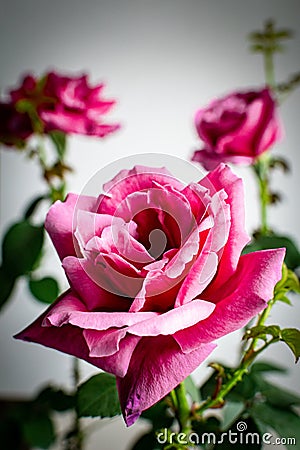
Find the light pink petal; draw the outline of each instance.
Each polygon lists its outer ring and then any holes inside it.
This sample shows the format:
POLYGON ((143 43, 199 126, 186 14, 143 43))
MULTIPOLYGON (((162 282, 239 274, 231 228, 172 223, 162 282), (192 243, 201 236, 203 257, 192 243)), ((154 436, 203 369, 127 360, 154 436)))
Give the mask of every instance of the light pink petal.
POLYGON ((173 307, 174 305, 177 293, 180 286, 179 281, 169 278, 160 268, 151 270, 147 273, 140 290, 136 295, 134 300, 130 308, 129 312, 148 311, 157 311, 164 312, 173 307))
POLYGON ((58 201, 51 206, 47 215, 45 223, 45 228, 49 234, 61 260, 66 256, 75 255, 79 251, 78 246, 74 241, 73 234, 76 227, 76 209, 79 207, 88 211, 92 211, 96 206, 96 198, 85 196, 79 196, 75 194, 69 194, 64 202, 58 201))
POLYGON ((78 210, 77 215, 76 213, 77 225, 75 235, 82 249, 83 250, 89 241, 95 236, 100 237, 103 229, 111 225, 113 221, 119 221, 124 224, 124 221, 120 218, 114 218, 113 216, 104 214, 97 214, 89 211, 83 210, 78 210))
POLYGON ((163 398, 201 364, 215 348, 215 344, 210 344, 202 345, 198 348, 187 355, 182 352, 171 336, 160 336, 156 337, 142 338, 133 353, 127 373, 124 378, 117 377, 117 383, 122 411, 127 426, 131 426, 138 418, 144 410, 149 408, 163 398))
POLYGON ((281 273, 285 250, 283 249, 277 249, 275 250, 267 250, 248 254, 241 257, 235 274, 220 286, 219 290, 215 291, 211 300, 217 303, 215 309, 210 316, 197 324, 187 329, 177 332, 174 337, 184 352, 189 352, 196 348, 201 344, 210 342, 245 326, 252 318, 263 310, 267 306, 267 302, 273 297, 273 290, 275 285, 281 278, 281 273))
POLYGON ((88 311, 96 310, 115 311, 128 311, 131 301, 127 297, 121 296, 104 289, 97 281, 97 268, 89 261, 85 259, 80 259, 70 256, 72 257, 66 257, 63 261, 63 266, 73 291, 75 291, 81 299, 88 311))
POLYGON ((198 253, 200 245, 200 239, 198 226, 190 235, 166 266, 165 269, 165 274, 169 279, 177 280, 177 284, 180 280, 182 281, 187 271, 190 267, 195 258, 198 253))
POLYGON ((212 191, 219 191, 223 189, 229 197, 225 201, 230 207, 230 212, 231 224, 228 239, 223 251, 219 265, 218 272, 213 282, 208 288, 208 295, 213 295, 214 290, 225 282, 234 272, 236 267, 242 250, 250 239, 245 229, 244 199, 243 184, 241 179, 234 175, 230 168, 222 164, 215 170, 202 179, 199 183, 212 191))
POLYGON ((126 333, 126 329, 112 329, 101 331, 90 329, 86 329, 88 330, 83 330, 83 335, 86 341, 89 348, 89 355, 92 357, 99 357, 110 356, 118 352, 119 348, 120 341, 125 337, 126 333))
POLYGON ((70 290, 68 290, 53 304, 49 311, 45 316, 42 326, 47 327, 55 326, 56 327, 60 327, 69 323, 69 319, 73 311, 74 312, 83 312, 87 310, 84 304, 81 299, 77 297, 75 293, 70 290))
POLYGON ((173 186, 180 190, 183 186, 177 179, 164 168, 151 168, 137 165, 132 170, 122 170, 110 181, 104 185, 105 195, 99 197, 99 203, 98 212, 110 214, 114 215, 116 209, 128 195, 153 187, 153 181, 156 181, 161 184, 164 185, 168 184, 173 186))
MULTIPOLYGON (((103 331, 107 330, 111 328, 122 328, 122 330, 129 331, 131 330, 127 328, 145 321, 154 320, 159 314, 155 312, 140 312, 136 313, 120 312, 87 312, 75 311, 69 314, 68 322, 72 325, 77 326, 83 329, 99 331, 103 331)), ((211 305, 209 302, 204 302, 202 303, 207 303, 211 305)))
MULTIPOLYGON (((194 300, 194 301, 182 306, 142 321, 142 320, 128 327, 128 333, 140 336, 146 336, 169 335, 173 334, 177 331, 193 325, 209 316, 211 314, 215 307, 214 303, 201 300, 194 300)), ((133 313, 133 315, 142 315, 148 313, 133 313)))
POLYGON ((210 234, 207 238, 206 242, 199 256, 190 269, 181 286, 176 299, 175 308, 189 302, 198 296, 205 289, 216 273, 218 265, 218 258, 217 254, 211 251, 211 247, 212 235, 210 234))
POLYGON ((203 245, 201 241, 202 236, 200 233, 200 241, 201 249, 199 255, 189 270, 178 293, 175 306, 178 306, 190 301, 194 298, 200 295, 202 291, 206 288, 215 275, 218 267, 219 259, 221 257, 223 248, 227 241, 231 222, 230 219, 230 206, 226 204, 227 194, 222 190, 212 196, 207 209, 209 216, 200 223, 199 230, 203 231, 207 229, 209 230, 203 245))
POLYGON ((124 258, 134 266, 138 268, 144 267, 142 266, 156 261, 154 259, 140 242, 131 235, 128 229, 128 224, 118 222, 114 220, 112 226, 104 229, 101 235, 101 240, 98 240, 99 244, 101 242, 104 244, 98 249, 101 251, 106 251, 109 253, 113 252, 123 258, 124 258))

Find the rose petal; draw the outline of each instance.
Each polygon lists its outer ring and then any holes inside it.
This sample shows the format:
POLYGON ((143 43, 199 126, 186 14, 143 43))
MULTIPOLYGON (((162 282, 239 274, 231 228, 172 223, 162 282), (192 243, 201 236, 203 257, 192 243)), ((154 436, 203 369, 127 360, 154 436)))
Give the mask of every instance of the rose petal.
POLYGON ((75 212, 76 208, 85 209, 88 211, 92 211, 96 206, 96 198, 85 196, 79 196, 75 194, 68 194, 64 202, 56 201, 51 207, 46 217, 45 228, 49 234, 61 260, 66 256, 75 255, 79 253, 78 245, 73 237, 73 233, 76 227, 76 216, 75 212))
POLYGON ((267 306, 267 302, 273 297, 273 290, 275 285, 281 278, 281 270, 285 252, 284 248, 283 249, 268 250, 250 253, 241 257, 235 274, 229 279, 219 289, 215 291, 211 300, 217 303, 216 308, 208 318, 189 328, 176 333, 174 337, 184 352, 188 352, 194 350, 200 344, 210 342, 243 327, 256 315, 267 306))
POLYGON ((221 191, 223 188, 229 197, 224 201, 230 206, 230 213, 231 224, 228 238, 221 257, 216 277, 209 287, 208 295, 213 295, 214 290, 225 282, 234 272, 236 267, 242 250, 246 244, 250 239, 245 229, 244 198, 243 187, 242 180, 233 174, 229 167, 221 164, 217 169, 210 173, 203 179, 199 183, 203 186, 207 187, 210 191, 221 191))
POLYGON ((82 300, 87 310, 91 311, 95 310, 114 311, 128 311, 131 300, 123 296, 119 296, 112 292, 104 289, 101 285, 97 283, 97 269, 92 263, 85 259, 79 259, 71 256, 64 259, 62 264, 72 288, 82 300))
POLYGON ((240 165, 248 165, 252 164, 255 158, 254 156, 230 155, 219 154, 215 152, 212 152, 205 147, 200 150, 195 151, 192 157, 191 161, 200 163, 207 171, 211 171, 217 169, 218 165, 225 162, 240 165))
MULTIPOLYGON (((128 333, 140 336, 146 336, 169 335, 173 334, 177 331, 193 325, 209 316, 216 306, 213 303, 197 299, 187 304, 142 321, 136 322, 135 324, 131 325, 127 328, 128 333)), ((131 313, 134 315, 145 314, 146 313, 137 313, 131 313)))
POLYGON ((181 350, 171 336, 160 336, 156 337, 142 338, 133 353, 127 373, 124 378, 117 378, 117 383, 122 411, 127 426, 131 426, 138 418, 143 410, 147 409, 159 401, 181 382, 205 360, 215 347, 215 344, 200 345, 196 350, 186 355, 181 350))
POLYGON ((99 203, 98 212, 114 215, 116 210, 126 197, 132 193, 141 191, 153 187, 153 180, 163 185, 169 184, 180 190, 183 186, 166 168, 152 168, 137 165, 132 170, 122 170, 110 181, 103 186, 106 195, 100 196, 99 203))

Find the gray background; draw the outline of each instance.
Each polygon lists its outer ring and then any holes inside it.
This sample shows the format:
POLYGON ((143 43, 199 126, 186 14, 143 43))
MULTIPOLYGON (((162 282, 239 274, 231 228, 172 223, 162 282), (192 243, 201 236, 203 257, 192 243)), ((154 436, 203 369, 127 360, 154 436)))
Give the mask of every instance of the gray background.
MULTIPOLYGON (((287 52, 276 59, 277 79, 282 80, 300 68, 300 25, 298 0, 230 0, 96 1, 0 0, 0 54, 1 60, 0 87, 2 91, 17 83, 21 74, 29 70, 39 74, 50 68, 73 72, 87 71, 94 82, 107 82, 107 95, 118 99, 118 104, 111 117, 123 124, 122 130, 103 141, 81 137, 72 137, 69 142, 68 159, 77 172, 69 177, 69 191, 80 192, 96 170, 121 157, 144 152, 165 153, 187 159, 198 145, 192 118, 196 110, 212 98, 234 89, 260 85, 264 79, 260 56, 249 54, 246 36, 251 30, 261 28, 263 21, 272 16, 280 26, 292 28, 296 33, 295 39, 289 43, 287 52)), ((29 296, 26 287, 21 280, 14 293, 14 298, 0 316, 1 362, 1 394, 30 395, 45 383, 53 381, 63 386, 69 386, 71 377, 71 358, 57 352, 34 345, 13 341, 11 336, 35 318, 44 308, 29 296)), ((273 179, 275 187, 284 193, 284 203, 272 210, 270 221, 277 230, 293 235, 299 245, 299 146, 298 133, 300 88, 282 105, 281 114, 286 132, 286 139, 276 147, 275 152, 286 156, 292 167, 292 174, 288 177, 277 172, 273 179)), ((12 150, 2 150, 1 155, 1 230, 19 217, 26 202, 44 189, 40 174, 34 163, 12 150)), ((87 443, 87 450, 125 450, 145 424, 137 424, 127 431, 121 418, 103 422, 87 443)), ((299 367, 294 365, 292 356, 283 344, 278 344, 267 352, 267 357, 290 367, 290 374, 283 380, 276 380, 300 392, 299 367)), ((251 175, 246 168, 233 169, 244 178, 247 204, 247 227, 250 233, 258 224, 258 208, 256 198, 256 188, 251 175)), ((210 359, 232 364, 236 363, 240 332, 238 332, 223 339, 210 359)), ((299 327, 300 298, 294 297, 294 308, 279 304, 273 311, 270 322, 299 327)), ((43 271, 60 277, 62 283, 66 285, 58 259, 49 243, 47 251, 48 265, 43 271)), ((194 373, 197 380, 205 379, 209 372, 205 363, 194 373)), ((82 362, 82 379, 98 371, 82 362)))

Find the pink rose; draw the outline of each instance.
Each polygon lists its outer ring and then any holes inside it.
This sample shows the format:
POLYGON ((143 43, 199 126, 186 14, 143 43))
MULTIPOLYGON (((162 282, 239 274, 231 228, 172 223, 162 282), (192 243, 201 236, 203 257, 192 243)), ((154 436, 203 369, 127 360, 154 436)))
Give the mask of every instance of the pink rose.
POLYGON ((103 120, 103 116, 111 109, 115 102, 111 100, 105 100, 103 97, 103 83, 94 87, 89 86, 87 75, 76 77, 63 76, 55 72, 51 72, 46 74, 42 80, 38 80, 31 75, 26 76, 19 88, 10 92, 10 96, 15 103, 21 100, 26 100, 30 102, 36 110, 46 133, 54 130, 58 130, 68 133, 75 133, 85 135, 94 135, 99 137, 103 137, 119 128, 118 124, 106 124, 103 120))
POLYGON ((215 340, 246 325, 251 318, 264 309, 272 296, 275 283, 281 278, 281 269, 285 249, 265 250, 241 256, 241 251, 249 239, 244 228, 244 210, 242 180, 236 177, 227 166, 222 165, 198 182, 185 186, 166 170, 137 166, 130 170, 124 170, 103 187, 105 193, 96 198, 70 194, 64 203, 58 201, 51 207, 46 220, 46 228, 62 261, 70 286, 46 312, 17 336, 17 338, 42 344, 79 357, 116 376, 122 410, 127 425, 133 424, 143 411, 159 401, 181 382, 205 360, 215 347, 215 340))
POLYGON ((191 160, 201 163, 205 169, 210 170, 214 169, 220 162, 230 162, 236 164, 253 164, 258 156, 269 149, 272 145, 280 139, 282 135, 281 127, 277 113, 276 104, 269 89, 241 93, 237 92, 230 94, 225 97, 213 101, 205 108, 200 109, 196 114, 195 121, 196 128, 199 136, 204 142, 204 148, 195 152, 191 160))
POLYGON ((21 147, 26 139, 32 135, 33 131, 30 118, 27 113, 21 113, 17 111, 14 104, 10 103, 6 103, 0 102, 0 142, 8 146, 16 146, 21 147))

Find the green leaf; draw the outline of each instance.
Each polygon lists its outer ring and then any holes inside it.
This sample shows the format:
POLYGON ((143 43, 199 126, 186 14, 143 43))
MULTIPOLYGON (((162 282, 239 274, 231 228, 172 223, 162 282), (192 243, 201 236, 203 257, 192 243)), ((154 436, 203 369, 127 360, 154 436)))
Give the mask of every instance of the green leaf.
POLYGON ((224 431, 231 427, 231 426, 242 414, 245 409, 245 405, 244 402, 240 401, 226 401, 224 406, 222 409, 223 414, 222 427, 221 429, 224 431))
POLYGON ((300 293, 300 284, 299 279, 296 274, 292 270, 288 270, 287 279, 285 284, 285 288, 289 290, 289 291, 293 291, 299 293, 300 293))
POLYGON ((187 392, 190 395, 193 402, 200 403, 201 401, 200 392, 198 388, 195 384, 191 376, 188 376, 184 381, 184 385, 187 392))
POLYGON ((15 284, 15 278, 6 272, 2 266, 0 266, 0 287, 1 285, 0 294, 0 311, 9 298, 11 294, 15 284))
POLYGON ((2 448, 6 450, 26 450, 26 444, 23 439, 21 427, 19 423, 15 419, 8 417, 3 417, 1 414, 0 427, 0 440, 2 448))
POLYGON ((259 236, 255 239, 248 245, 244 248, 243 252, 244 254, 264 249, 272 249, 284 247, 286 248, 285 262, 288 267, 293 270, 297 268, 300 264, 300 253, 297 247, 291 238, 285 236, 281 236, 274 234, 269 236, 259 236))
POLYGON ((30 291, 35 298, 40 301, 44 303, 52 303, 58 296, 59 292, 59 288, 58 284, 56 280, 50 277, 46 277, 38 280, 29 279, 29 287, 30 291))
POLYGON ((26 220, 15 224, 7 231, 4 237, 2 245, 2 265, 6 273, 8 273, 15 278, 25 274, 33 269, 35 264, 39 257, 42 249, 44 237, 44 230, 43 226, 36 226, 32 225, 26 220))
POLYGON ((22 428, 25 439, 28 444, 33 447, 38 447, 43 449, 47 449, 55 440, 55 434, 53 424, 48 415, 40 414, 38 415, 31 416, 25 420, 22 424, 22 428))
POLYGON ((256 381, 255 377, 251 376, 251 372, 249 374, 244 376, 242 379, 233 389, 226 397, 227 400, 234 401, 245 401, 253 399, 258 390, 257 382, 256 381))
POLYGON ((275 338, 279 338, 281 336, 281 332, 280 327, 276 325, 272 325, 266 326, 258 325, 260 326, 255 326, 247 330, 243 338, 246 339, 255 338, 259 338, 265 340, 266 340, 266 335, 270 335, 275 338))
POLYGON ((277 300, 287 304, 290 306, 292 306, 292 304, 290 300, 287 296, 283 295, 281 296, 279 296, 281 297, 277 299, 277 300))
POLYGON ((216 371, 213 371, 213 372, 211 375, 204 383, 200 388, 200 394, 202 399, 205 400, 213 395, 213 394, 215 390, 217 381, 216 380, 216 371))
POLYGON ((164 399, 154 405, 150 408, 146 410, 144 410, 141 416, 143 418, 150 421, 153 425, 153 429, 156 430, 163 427, 170 428, 170 427, 174 421, 174 418, 169 415, 168 412, 168 406, 164 399))
POLYGON ((299 359, 300 355, 300 330, 299 330, 295 328, 286 328, 281 331, 281 340, 285 342, 289 347, 295 355, 296 363, 299 359))
POLYGON ((79 386, 77 393, 77 403, 76 407, 78 412, 79 417, 112 417, 121 413, 116 385, 116 381, 114 376, 106 373, 102 373, 92 377, 86 382, 79 386))
POLYGON ((230 429, 232 432, 231 438, 229 433, 217 437, 217 442, 215 446, 214 445, 214 450, 243 450, 247 449, 256 450, 260 450, 262 447, 262 440, 260 435, 260 431, 252 417, 247 417, 245 418, 238 418, 232 425, 230 429), (232 438, 233 436, 236 439, 233 445, 232 438), (242 426, 245 427, 245 431, 240 431, 244 428, 238 428, 242 426))
POLYGON ((24 219, 29 219, 33 214, 40 203, 41 202, 46 199, 49 199, 49 195, 41 195, 33 199, 32 201, 27 207, 24 214, 24 219))
POLYGON ((207 417, 204 421, 194 420, 192 422, 192 430, 198 434, 198 435, 202 437, 203 433, 213 433, 217 435, 221 430, 221 423, 219 419, 213 416, 209 416, 211 417, 207 417))
POLYGON ((138 439, 131 448, 131 450, 160 450, 163 448, 160 444, 159 446, 155 433, 152 431, 146 434, 145 434, 138 438, 138 439))
POLYGON ((288 409, 291 405, 300 405, 300 397, 296 394, 285 389, 277 385, 272 384, 261 377, 255 376, 255 382, 257 387, 256 390, 258 392, 263 396, 268 404, 278 407, 282 409, 288 409))
MULTIPOLYGON (((276 408, 264 403, 259 403, 252 406, 250 413, 255 422, 256 419, 275 431, 280 436, 284 438, 295 438, 295 442, 300 443, 300 418, 294 411, 276 408)), ((286 443, 285 446, 291 450, 295 450, 296 446, 293 444, 286 443)), ((274 438, 270 438, 271 442, 274 442, 274 438)))
POLYGON ((34 401, 37 406, 46 410, 64 411, 72 409, 75 407, 75 396, 68 394, 61 390, 48 386, 42 390, 34 401))
POLYGON ((277 372, 286 373, 287 371, 287 369, 283 367, 276 364, 275 366, 275 364, 264 361, 261 361, 254 363, 251 368, 251 374, 266 372, 277 372))
POLYGON ((57 152, 57 154, 59 158, 59 160, 63 160, 66 150, 66 134, 60 131, 53 131, 48 134, 54 145, 57 152))

